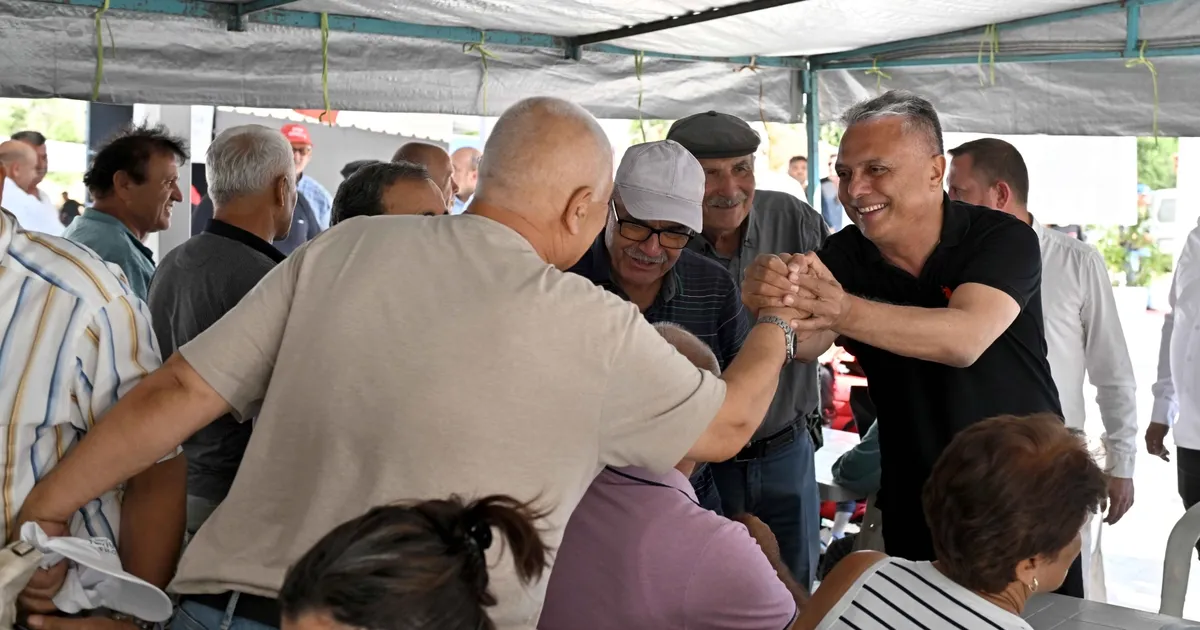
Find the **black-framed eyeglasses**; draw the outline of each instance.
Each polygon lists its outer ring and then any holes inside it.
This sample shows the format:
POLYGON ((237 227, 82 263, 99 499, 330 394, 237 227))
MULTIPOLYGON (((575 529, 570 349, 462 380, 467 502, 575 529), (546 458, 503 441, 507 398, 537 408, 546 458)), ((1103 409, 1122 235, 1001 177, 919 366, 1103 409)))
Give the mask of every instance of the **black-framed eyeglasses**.
POLYGON ((656 235, 660 246, 667 249, 684 249, 693 236, 691 232, 681 232, 670 229, 658 229, 627 219, 623 219, 617 214, 615 201, 610 200, 610 209, 617 224, 620 235, 629 240, 639 243, 644 242, 656 235))

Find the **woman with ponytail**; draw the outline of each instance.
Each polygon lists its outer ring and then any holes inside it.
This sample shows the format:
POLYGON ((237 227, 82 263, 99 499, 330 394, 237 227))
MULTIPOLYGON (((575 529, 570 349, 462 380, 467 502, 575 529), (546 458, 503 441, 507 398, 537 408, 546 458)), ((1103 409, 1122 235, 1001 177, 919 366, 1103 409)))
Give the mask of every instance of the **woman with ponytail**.
POLYGON ((458 496, 412 504, 376 507, 364 515, 340 525, 324 537, 289 570, 279 596, 284 630, 495 630, 486 609, 497 602, 489 589, 486 552, 493 542, 493 529, 503 537, 520 579, 526 584, 539 578, 547 566, 549 553, 533 523, 544 515, 509 496, 493 495, 467 504, 458 496))

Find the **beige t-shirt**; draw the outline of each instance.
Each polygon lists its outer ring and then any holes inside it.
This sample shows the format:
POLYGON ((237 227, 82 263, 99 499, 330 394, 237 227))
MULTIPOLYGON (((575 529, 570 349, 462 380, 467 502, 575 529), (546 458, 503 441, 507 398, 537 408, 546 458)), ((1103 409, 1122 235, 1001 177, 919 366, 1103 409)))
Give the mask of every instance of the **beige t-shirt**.
MULTIPOLYGON (((658 335, 633 306, 574 274, 564 273, 543 262, 524 238, 503 225, 478 216, 354 218, 308 243, 275 269, 225 317, 179 351, 240 416, 250 416, 262 404, 255 429, 230 494, 188 547, 172 589, 180 593, 212 593, 233 590, 275 597, 288 567, 333 527, 379 504, 460 494, 469 499, 500 492, 553 507, 543 540, 557 548, 570 514, 602 466, 643 466, 662 472, 678 463, 715 415, 724 399, 725 383, 694 366, 658 335)), ((491 612, 501 628, 533 627, 540 611, 546 580, 522 590, 498 539, 489 554, 492 588, 501 603, 491 612)))

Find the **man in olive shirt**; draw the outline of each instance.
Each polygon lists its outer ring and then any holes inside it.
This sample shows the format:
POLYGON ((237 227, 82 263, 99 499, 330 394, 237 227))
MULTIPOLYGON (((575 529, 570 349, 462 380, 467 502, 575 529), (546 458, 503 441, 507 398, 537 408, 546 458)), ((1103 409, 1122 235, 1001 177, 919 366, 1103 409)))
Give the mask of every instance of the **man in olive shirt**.
MULTIPOLYGON (((819 494, 815 480, 814 451, 822 433, 816 363, 793 363, 783 368, 777 394, 762 425, 747 447, 732 460, 711 466, 726 514, 751 513, 763 520, 777 536, 785 563, 799 582, 807 588, 811 586, 819 554, 819 494)), ((679 120, 671 127, 667 139, 683 144, 700 162, 705 174, 703 233, 689 243, 689 248, 723 264, 740 284, 746 270, 759 254, 809 252, 820 248, 828 231, 819 212, 789 194, 755 189, 754 157, 760 142, 759 135, 742 120, 724 113, 707 112, 679 120)))

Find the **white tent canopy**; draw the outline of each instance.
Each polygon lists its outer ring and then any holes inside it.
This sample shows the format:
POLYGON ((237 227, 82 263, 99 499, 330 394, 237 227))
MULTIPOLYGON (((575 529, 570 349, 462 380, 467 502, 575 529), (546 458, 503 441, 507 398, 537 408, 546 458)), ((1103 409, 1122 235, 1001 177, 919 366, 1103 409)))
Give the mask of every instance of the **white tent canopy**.
POLYGON ((908 88, 930 97, 942 112, 947 130, 1104 135, 1149 135, 1155 108, 1151 73, 1146 65, 1125 66, 1143 50, 1158 72, 1160 131, 1170 135, 1200 135, 1200 57, 1200 3, 1195 0, 1129 0, 1125 3, 1072 0, 529 0, 518 2, 463 0, 416 2, 352 0, 253 0, 241 4, 208 0, 0 0, 0 96, 92 98, 97 62, 96 15, 101 5, 105 54, 98 101, 322 108, 322 59, 328 59, 328 97, 332 109, 493 115, 520 98, 545 93, 575 100, 603 118, 673 118, 714 108, 748 118, 795 122, 804 118, 806 86, 817 85, 821 119, 832 119, 849 104, 882 88, 908 88), (321 13, 328 15, 328 56, 322 56, 321 13), (628 27, 591 44, 587 35, 628 27), (673 28, 655 30, 652 24, 674 16, 673 28), (487 57, 486 72, 477 45, 480 41, 487 57), (711 9, 741 14, 699 13, 711 9))

